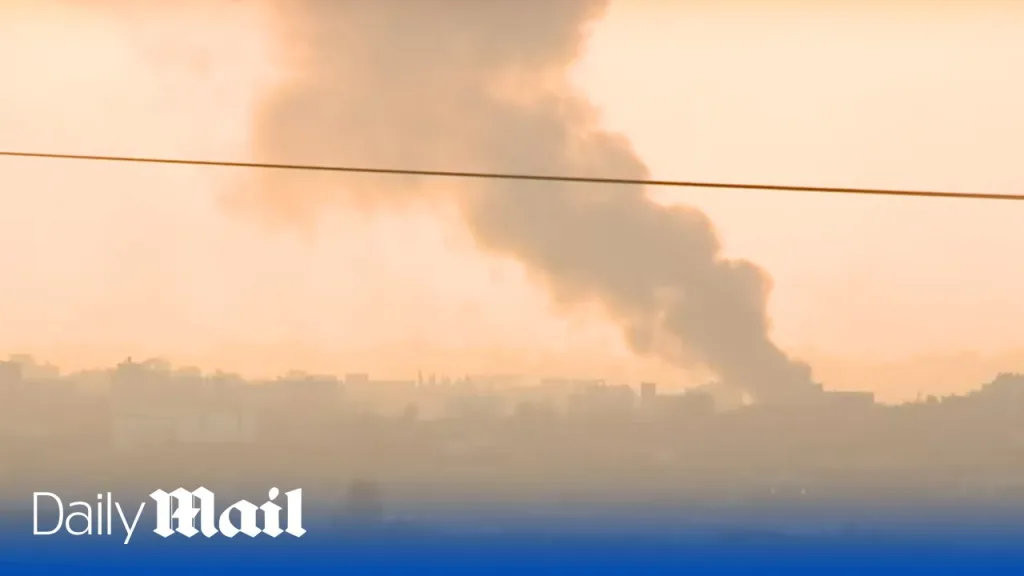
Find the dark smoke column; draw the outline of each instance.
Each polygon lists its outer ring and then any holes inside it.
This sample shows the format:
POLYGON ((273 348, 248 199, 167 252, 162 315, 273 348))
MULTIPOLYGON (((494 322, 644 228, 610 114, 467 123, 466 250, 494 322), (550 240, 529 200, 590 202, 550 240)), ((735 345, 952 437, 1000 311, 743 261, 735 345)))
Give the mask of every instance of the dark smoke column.
MULTIPOLYGON (((648 171, 624 138, 600 130, 588 102, 554 79, 563 75, 578 54, 588 25, 603 13, 604 3, 584 0, 523 1, 519 0, 281 0, 280 9, 298 78, 264 109, 257 127, 257 155, 262 159, 340 163, 387 167, 484 170, 645 178, 648 171), (502 96, 509 86, 534 87, 533 92, 515 99, 502 96), (541 85, 554 87, 540 94, 541 85)), ((723 384, 742 389, 761 401, 783 400, 812 389, 809 368, 788 358, 770 339, 766 308, 771 280, 750 262, 723 259, 712 222, 693 208, 666 208, 647 200, 642 189, 490 180, 459 191, 459 202, 467 224, 483 248, 518 259, 545 281, 553 297, 567 305, 597 298, 617 320, 636 353, 657 355, 680 365, 703 365, 717 373, 723 384)), ((312 181, 304 184, 269 177, 248 201, 287 218, 309 217, 333 202, 358 200, 312 181)), ((391 191, 360 190, 382 202, 416 199, 414 182, 404 196, 391 191)))

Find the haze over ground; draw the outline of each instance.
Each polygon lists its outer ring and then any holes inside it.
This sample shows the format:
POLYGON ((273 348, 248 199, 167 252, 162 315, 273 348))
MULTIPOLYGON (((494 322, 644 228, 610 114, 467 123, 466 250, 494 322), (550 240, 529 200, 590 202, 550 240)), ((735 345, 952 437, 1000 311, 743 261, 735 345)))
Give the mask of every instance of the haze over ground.
MULTIPOLYGON (((0 192, 0 263, 7 272, 1 308, 0 349, 35 352, 69 365, 108 363, 129 353, 200 359, 206 364, 249 371, 304 364, 303 360, 340 371, 364 369, 342 354, 329 363, 314 351, 361 348, 380 342, 431 342, 431 347, 472 348, 463 364, 508 371, 516 362, 483 359, 481 350, 537 350, 550 357, 571 349, 574 358, 614 355, 628 377, 666 368, 632 361, 610 326, 592 313, 561 317, 515 264, 480 255, 451 213, 326 214, 315 235, 268 229, 224 212, 221 199, 253 183, 244 173, 164 167, 69 164, 3 159, 0 192), (258 345, 263 366, 241 351, 258 345)), ((1018 66, 1024 10, 1013 2, 889 3, 874 8, 851 2, 825 6, 796 2, 652 2, 617 2, 597 27, 575 79, 604 110, 607 126, 625 132, 656 178, 671 178, 1016 192, 1023 181, 1014 166, 1022 147, 1024 82, 1006 72, 1018 66)), ((664 202, 685 201, 709 213, 729 254, 754 260, 772 275, 775 286, 770 305, 777 341, 837 379, 855 369, 828 369, 834 356, 859 363, 967 351, 993 355, 1021 348, 1023 271, 1013 250, 1022 241, 1021 210, 1009 204, 690 190, 655 194, 664 202)), ((264 3, 192 2, 168 10, 160 3, 53 4, 53 10, 39 10, 36 2, 9 2, 0 7, 0 66, 7 77, 0 95, 0 149, 243 159, 249 154, 252 120, 261 100, 288 77, 278 32, 264 3)), ((412 346, 391 346, 386 356, 394 371, 412 373, 424 363, 412 346)), ((884 394, 895 383, 875 380, 859 384, 884 394)), ((901 394, 931 391, 921 378, 901 394)))

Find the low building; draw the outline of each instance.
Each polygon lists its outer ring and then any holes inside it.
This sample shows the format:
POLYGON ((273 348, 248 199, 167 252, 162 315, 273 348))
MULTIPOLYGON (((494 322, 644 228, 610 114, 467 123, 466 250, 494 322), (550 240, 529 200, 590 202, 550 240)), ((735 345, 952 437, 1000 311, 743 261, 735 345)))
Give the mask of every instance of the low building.
POLYGON ((848 408, 869 408, 875 404, 875 398, 874 393, 862 391, 826 391, 821 394, 821 400, 828 406, 845 409, 848 408))
POLYGON ((620 415, 628 413, 634 409, 636 401, 636 394, 632 387, 624 385, 608 385, 602 384, 591 384, 580 388, 568 398, 568 412, 583 415, 611 415, 616 414, 620 415))
POLYGON ((716 406, 714 396, 706 392, 693 391, 680 394, 658 396, 653 406, 653 411, 661 418, 685 420, 708 417, 714 414, 716 406))
POLYGON ((653 407, 658 398, 657 388, 657 384, 653 382, 643 382, 640 386, 640 403, 643 408, 648 408, 653 407))

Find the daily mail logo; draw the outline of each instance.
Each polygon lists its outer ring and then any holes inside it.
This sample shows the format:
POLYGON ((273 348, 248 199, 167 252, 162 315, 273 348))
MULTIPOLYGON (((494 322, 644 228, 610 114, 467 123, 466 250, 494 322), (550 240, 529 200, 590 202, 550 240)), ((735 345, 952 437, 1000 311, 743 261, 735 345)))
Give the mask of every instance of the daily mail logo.
MULTIPOLYGON (((259 506, 245 500, 239 500, 216 514, 216 494, 205 488, 201 487, 191 491, 182 488, 169 492, 158 490, 149 495, 155 504, 156 515, 154 533, 165 538, 177 534, 190 538, 200 534, 208 538, 219 534, 230 539, 240 534, 254 538, 262 534, 274 538, 286 534, 299 538, 307 532, 303 527, 302 488, 284 493, 284 508, 274 501, 281 495, 277 487, 269 489, 267 501, 259 506)), ((146 501, 128 510, 109 493, 97 495, 97 502, 72 501, 66 505, 58 495, 48 492, 33 492, 33 535, 48 536, 63 532, 75 536, 124 534, 124 545, 130 542, 146 507, 146 501), (56 503, 56 519, 41 524, 40 504, 48 499, 56 503)))

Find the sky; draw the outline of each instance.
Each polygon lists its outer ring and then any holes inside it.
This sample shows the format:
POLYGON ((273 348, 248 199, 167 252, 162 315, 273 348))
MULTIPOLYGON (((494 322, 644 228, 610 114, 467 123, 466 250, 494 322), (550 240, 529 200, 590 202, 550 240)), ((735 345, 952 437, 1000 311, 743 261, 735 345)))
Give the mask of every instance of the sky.
MULTIPOLYGON (((0 351, 33 352, 73 367, 108 362, 129 355, 158 355, 253 373, 300 365, 329 371, 442 369, 509 370, 526 362, 566 371, 604 366, 627 379, 653 373, 683 379, 656 362, 633 360, 610 323, 594 310, 560 311, 517 263, 481 253, 457 218, 443 207, 395 213, 333 210, 308 230, 279 229, 230 208, 239 191, 254 185, 254 175, 240 170, 0 158, 0 351)), ((1024 182, 1015 162, 1024 147, 1024 81, 1014 74, 1024 50, 1024 7, 1012 1, 932 2, 851 2, 614 0, 592 34, 571 78, 602 111, 605 127, 624 133, 658 179, 1020 193, 1024 182)), ((1006 202, 880 198, 715 190, 651 190, 659 202, 694 204, 712 217, 728 255, 751 259, 771 273, 773 334, 784 348, 806 359, 830 382, 885 391, 885 378, 919 379, 900 392, 973 388, 977 381, 950 382, 948 374, 977 379, 980 354, 1011 363, 1024 348, 1024 267, 1016 247, 1024 243, 1024 206, 1006 202), (922 371, 918 358, 943 355, 943 370, 922 371), (865 367, 904 362, 918 368, 893 369, 883 377, 865 367), (948 375, 941 385, 927 379, 938 371, 948 375)), ((165 3, 1 0, 0 13, 0 150, 248 160, 254 119, 269 97, 291 80, 284 42, 269 2, 200 1, 165 3)))

